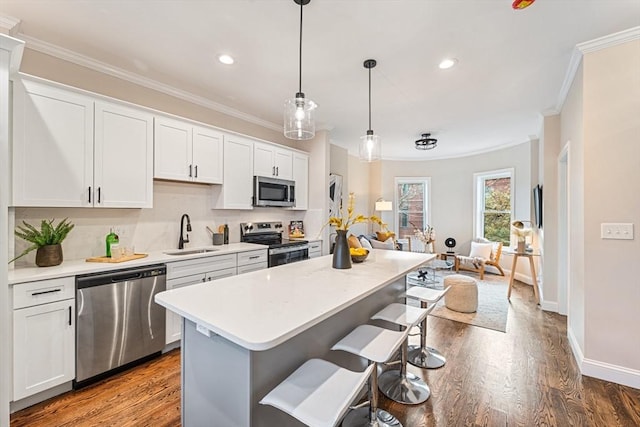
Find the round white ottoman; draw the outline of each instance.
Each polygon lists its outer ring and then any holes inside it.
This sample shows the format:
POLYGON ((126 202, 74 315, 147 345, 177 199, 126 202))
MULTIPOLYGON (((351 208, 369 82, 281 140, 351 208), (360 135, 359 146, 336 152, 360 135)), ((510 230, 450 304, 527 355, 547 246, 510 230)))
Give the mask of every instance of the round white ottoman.
POLYGON ((445 304, 447 308, 458 312, 469 313, 477 311, 478 299, 477 281, 473 278, 468 276, 457 274, 444 277, 444 288, 452 287, 445 295, 445 304))

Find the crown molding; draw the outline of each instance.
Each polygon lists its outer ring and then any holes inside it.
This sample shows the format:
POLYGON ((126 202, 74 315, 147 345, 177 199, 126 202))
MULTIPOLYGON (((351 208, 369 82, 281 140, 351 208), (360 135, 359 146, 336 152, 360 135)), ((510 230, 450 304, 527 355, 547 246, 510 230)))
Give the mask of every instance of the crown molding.
POLYGON ((282 126, 224 105, 206 98, 168 85, 105 63, 61 47, 20 33, 20 38, 25 41, 28 48, 75 64, 96 71, 163 93, 224 114, 279 132, 284 131, 282 126))
POLYGON ((560 90, 556 107, 549 111, 554 111, 559 114, 565 102, 584 54, 607 48, 638 39, 640 39, 640 26, 615 33, 589 41, 577 44, 573 50, 569 65, 562 85, 560 90))
POLYGON ((21 21, 20 19, 10 16, 0 14, 0 28, 5 29, 10 36, 14 36, 18 34, 21 21))
POLYGON ((635 40, 640 38, 640 26, 638 26, 602 37, 589 41, 577 44, 576 47, 582 54, 584 54, 611 47, 620 44, 635 40))

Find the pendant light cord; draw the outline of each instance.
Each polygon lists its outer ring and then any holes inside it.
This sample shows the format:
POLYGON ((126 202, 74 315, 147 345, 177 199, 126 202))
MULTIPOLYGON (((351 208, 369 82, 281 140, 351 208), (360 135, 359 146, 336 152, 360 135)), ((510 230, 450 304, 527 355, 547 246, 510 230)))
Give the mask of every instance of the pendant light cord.
POLYGON ((369 73, 369 125, 368 129, 371 130, 372 130, 371 121, 371 68, 368 69, 369 73))
POLYGON ((302 93, 302 37, 303 15, 303 1, 301 1, 300 4, 300 26, 299 37, 300 35, 299 44, 299 93, 302 93))

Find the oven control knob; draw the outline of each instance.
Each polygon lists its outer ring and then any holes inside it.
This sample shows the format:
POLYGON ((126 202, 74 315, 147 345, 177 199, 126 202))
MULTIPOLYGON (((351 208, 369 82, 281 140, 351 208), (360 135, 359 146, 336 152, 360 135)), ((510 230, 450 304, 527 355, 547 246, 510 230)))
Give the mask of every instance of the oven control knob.
POLYGON ((275 224, 275 228, 281 228, 282 226, 282 224, 275 224))

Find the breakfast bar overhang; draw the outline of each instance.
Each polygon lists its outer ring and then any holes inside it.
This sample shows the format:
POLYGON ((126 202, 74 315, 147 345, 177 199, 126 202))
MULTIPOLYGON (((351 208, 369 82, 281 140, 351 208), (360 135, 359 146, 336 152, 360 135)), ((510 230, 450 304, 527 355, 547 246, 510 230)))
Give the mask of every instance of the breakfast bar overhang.
POLYGON ((294 419, 272 407, 260 405, 259 400, 300 365, 310 358, 317 357, 333 361, 353 370, 363 370, 361 362, 341 352, 330 351, 330 347, 357 326, 368 322, 371 315, 391 302, 397 301, 405 288, 405 275, 433 259, 436 255, 388 250, 372 250, 366 261, 344 270, 331 268, 331 255, 164 292, 156 295, 156 302, 183 317, 182 354, 182 424, 186 427, 207 425, 225 427, 265 427, 302 425, 294 419))

